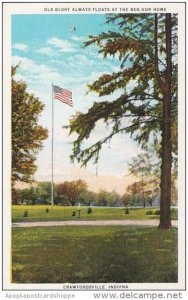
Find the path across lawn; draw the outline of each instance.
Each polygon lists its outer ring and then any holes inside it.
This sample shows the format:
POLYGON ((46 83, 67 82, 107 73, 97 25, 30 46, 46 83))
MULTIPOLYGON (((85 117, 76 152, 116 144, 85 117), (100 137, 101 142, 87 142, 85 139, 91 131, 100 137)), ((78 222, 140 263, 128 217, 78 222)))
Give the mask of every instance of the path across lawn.
MULTIPOLYGON (((155 227, 159 225, 159 220, 99 220, 95 221, 53 221, 33 222, 21 222, 13 223, 12 226, 15 227, 41 227, 60 226, 76 226, 74 225, 81 226, 93 226, 100 225, 98 226, 111 225, 125 225, 134 226, 138 225, 145 226, 153 226, 155 227)), ((172 226, 177 227, 178 227, 178 223, 177 219, 172 221, 172 226)))

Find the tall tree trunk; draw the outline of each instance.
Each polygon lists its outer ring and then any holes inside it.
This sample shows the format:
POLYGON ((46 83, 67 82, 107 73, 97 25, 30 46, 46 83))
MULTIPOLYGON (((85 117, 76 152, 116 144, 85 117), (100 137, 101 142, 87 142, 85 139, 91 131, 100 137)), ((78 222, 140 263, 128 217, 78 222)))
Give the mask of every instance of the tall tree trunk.
POLYGON ((146 205, 145 201, 146 203, 145 199, 144 186, 143 177, 142 180, 142 190, 143 204, 144 209, 146 205))
POLYGON ((166 73, 165 84, 163 92, 163 109, 162 132, 162 151, 161 155, 162 159, 161 168, 161 182, 160 189, 161 187, 160 209, 160 223, 159 227, 162 229, 167 229, 171 227, 170 204, 171 206, 171 174, 172 156, 171 133, 171 85, 172 67, 171 40, 171 14, 166 14, 165 28, 166 32, 166 64, 167 62, 166 73))
POLYGON ((12 188, 12 203, 13 205, 17 205, 18 203, 18 197, 17 192, 15 188, 12 188))

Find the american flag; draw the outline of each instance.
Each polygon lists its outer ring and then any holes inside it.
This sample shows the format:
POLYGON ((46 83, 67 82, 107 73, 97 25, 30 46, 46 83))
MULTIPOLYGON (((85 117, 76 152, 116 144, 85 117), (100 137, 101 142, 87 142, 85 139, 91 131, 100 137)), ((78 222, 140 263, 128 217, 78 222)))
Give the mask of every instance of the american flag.
POLYGON ((57 99, 63 102, 64 103, 68 104, 69 106, 73 106, 72 96, 72 92, 69 91, 64 89, 57 86, 54 86, 53 84, 53 98, 56 99, 57 99))

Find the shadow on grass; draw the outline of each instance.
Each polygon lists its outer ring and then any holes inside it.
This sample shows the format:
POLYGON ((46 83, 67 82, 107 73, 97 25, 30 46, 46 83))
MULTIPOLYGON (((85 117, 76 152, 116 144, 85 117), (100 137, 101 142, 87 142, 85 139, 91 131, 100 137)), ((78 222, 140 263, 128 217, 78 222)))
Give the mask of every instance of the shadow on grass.
POLYGON ((61 227, 35 228, 14 228, 12 237, 13 247, 13 268, 12 275, 14 283, 63 283, 67 282, 74 283, 96 283, 117 282, 122 283, 177 282, 177 229, 173 229, 166 231, 161 231, 155 228, 112 226, 98 226, 86 227, 73 226, 66 228, 61 227))

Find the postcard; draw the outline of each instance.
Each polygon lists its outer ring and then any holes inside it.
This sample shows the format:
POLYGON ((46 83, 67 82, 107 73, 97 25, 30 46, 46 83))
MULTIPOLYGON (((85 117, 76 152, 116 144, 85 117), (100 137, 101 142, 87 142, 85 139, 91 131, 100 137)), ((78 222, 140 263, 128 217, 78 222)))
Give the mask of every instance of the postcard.
POLYGON ((2 6, 3 28, 3 199, 2 207, 3 249, 3 291, 35 291, 55 293, 59 291, 68 295, 92 293, 94 298, 109 297, 110 292, 117 298, 135 298, 144 291, 177 293, 185 290, 185 221, 186 217, 185 202, 185 3, 139 2, 4 2, 2 6))

